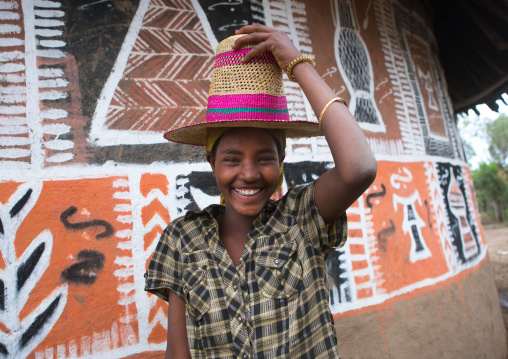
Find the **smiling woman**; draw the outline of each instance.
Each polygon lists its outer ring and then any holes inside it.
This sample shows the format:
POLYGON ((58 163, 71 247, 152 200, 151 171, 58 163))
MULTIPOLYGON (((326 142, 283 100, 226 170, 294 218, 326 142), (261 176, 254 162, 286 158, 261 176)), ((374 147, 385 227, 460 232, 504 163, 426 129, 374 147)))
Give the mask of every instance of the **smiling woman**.
POLYGON ((219 218, 219 235, 231 258, 236 266, 240 258, 245 242, 245 234, 243 229, 248 229, 256 217, 261 211, 272 195, 280 186, 280 169, 285 155, 279 152, 276 139, 266 130, 255 128, 238 128, 227 131, 220 139, 215 154, 211 153, 206 156, 212 168, 212 172, 219 188, 225 200, 225 214, 219 218))
POLYGON ((171 222, 162 235, 149 266, 146 278, 146 289, 169 302, 166 358, 242 358, 339 357, 335 329, 329 305, 325 258, 332 248, 344 246, 347 235, 347 221, 345 210, 362 194, 376 177, 376 162, 362 131, 346 106, 346 102, 335 95, 313 68, 313 61, 299 52, 285 34, 262 25, 248 25, 237 31, 237 35, 223 41, 219 44, 210 88, 206 121, 166 132, 165 138, 172 141, 205 146, 207 159, 222 195, 221 205, 212 205, 199 212, 191 212, 171 222), (336 165, 310 184, 289 189, 281 199, 274 201, 270 198, 282 185, 286 137, 304 137, 325 135, 336 165), (290 121, 280 68, 287 72, 289 78, 299 83, 320 122, 290 121))

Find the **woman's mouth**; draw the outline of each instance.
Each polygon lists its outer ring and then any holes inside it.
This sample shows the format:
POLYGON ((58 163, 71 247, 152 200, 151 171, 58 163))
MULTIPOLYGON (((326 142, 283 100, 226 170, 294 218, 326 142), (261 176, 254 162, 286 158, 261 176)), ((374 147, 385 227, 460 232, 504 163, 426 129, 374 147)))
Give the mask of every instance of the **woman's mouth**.
POLYGON ((241 195, 246 196, 254 196, 260 192, 261 192, 261 189, 248 189, 234 188, 234 191, 241 195))

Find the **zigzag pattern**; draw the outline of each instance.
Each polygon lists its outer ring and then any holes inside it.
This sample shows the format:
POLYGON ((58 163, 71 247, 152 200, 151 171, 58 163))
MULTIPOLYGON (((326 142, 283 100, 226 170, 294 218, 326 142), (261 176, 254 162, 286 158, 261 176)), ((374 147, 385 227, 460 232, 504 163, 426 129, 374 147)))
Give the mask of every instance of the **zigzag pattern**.
POLYGON ((192 10, 192 6, 190 2, 186 0, 152 0, 151 3, 151 7, 161 7, 174 9, 183 10, 192 10))
MULTIPOLYGON (((145 260, 148 262, 163 231, 170 222, 170 217, 167 205, 170 203, 168 186, 169 184, 167 177, 162 174, 154 174, 146 173, 141 176, 140 183, 140 192, 142 199, 138 202, 141 206, 141 220, 144 227, 143 232, 143 237, 145 260)), ((148 295, 149 303, 149 308, 147 328, 146 333, 149 333, 146 339, 151 343, 157 343, 164 342, 167 326, 167 307, 163 301, 157 299, 152 295, 148 295)))
POLYGON ((194 79, 207 79, 213 68, 213 59, 209 56, 202 56, 190 54, 166 56, 139 54, 132 54, 124 75, 137 80, 141 79, 151 79, 152 81, 156 79, 167 80, 181 80, 190 81, 189 76, 194 76, 194 79), (187 65, 185 67, 181 66, 183 62, 187 65))
POLYGON ((192 10, 187 11, 174 11, 174 9, 161 7, 151 7, 146 13, 144 21, 144 26, 147 28, 153 27, 159 29, 181 29, 181 31, 195 31, 199 23, 197 18, 192 10))
POLYGON ((177 1, 155 1, 150 4, 143 20, 143 24, 127 63, 123 78, 118 85, 108 111, 108 115, 105 125, 111 129, 149 131, 164 131, 169 128, 189 124, 203 118, 206 110, 206 102, 210 76, 213 66, 214 55, 204 31, 194 10, 189 2, 177 1))

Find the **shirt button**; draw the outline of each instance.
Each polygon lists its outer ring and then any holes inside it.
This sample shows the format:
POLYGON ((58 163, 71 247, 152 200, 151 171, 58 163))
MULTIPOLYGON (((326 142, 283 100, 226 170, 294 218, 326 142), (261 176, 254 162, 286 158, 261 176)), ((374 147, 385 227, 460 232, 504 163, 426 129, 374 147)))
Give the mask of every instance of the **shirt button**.
POLYGON ((248 358, 248 354, 246 353, 243 354, 243 359, 247 359, 248 358))
POLYGON ((274 262, 277 266, 278 265, 280 264, 280 260, 279 259, 275 259, 274 262))
POLYGON ((233 285, 233 289, 236 291, 238 289, 238 285, 236 283, 233 285))
POLYGON ((239 316, 238 319, 239 322, 241 323, 243 320, 242 316, 239 316))

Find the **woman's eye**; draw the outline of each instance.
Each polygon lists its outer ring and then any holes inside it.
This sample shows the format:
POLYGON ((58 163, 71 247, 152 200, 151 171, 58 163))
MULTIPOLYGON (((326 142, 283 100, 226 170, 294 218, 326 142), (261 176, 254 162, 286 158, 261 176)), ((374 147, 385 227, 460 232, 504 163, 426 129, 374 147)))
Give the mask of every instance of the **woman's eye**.
POLYGON ((239 162, 239 159, 237 158, 231 157, 228 157, 224 158, 224 161, 227 162, 239 162))

